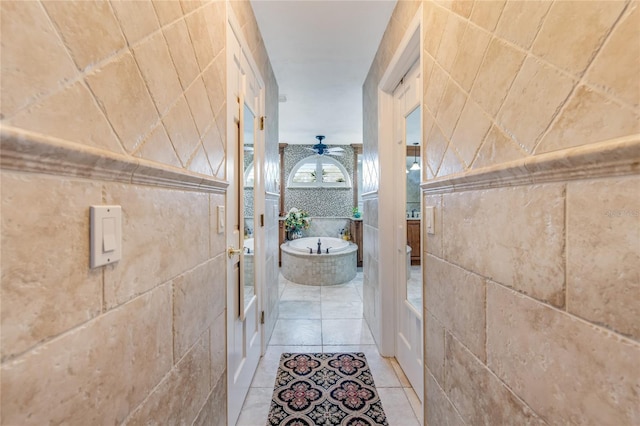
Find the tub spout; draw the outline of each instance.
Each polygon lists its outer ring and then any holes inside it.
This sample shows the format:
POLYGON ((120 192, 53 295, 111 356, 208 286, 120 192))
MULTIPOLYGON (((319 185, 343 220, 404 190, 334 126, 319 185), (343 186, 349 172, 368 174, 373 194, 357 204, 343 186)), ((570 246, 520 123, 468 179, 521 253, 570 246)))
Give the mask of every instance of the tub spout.
POLYGON ((317 254, 321 254, 321 240, 319 237, 317 245, 317 254))

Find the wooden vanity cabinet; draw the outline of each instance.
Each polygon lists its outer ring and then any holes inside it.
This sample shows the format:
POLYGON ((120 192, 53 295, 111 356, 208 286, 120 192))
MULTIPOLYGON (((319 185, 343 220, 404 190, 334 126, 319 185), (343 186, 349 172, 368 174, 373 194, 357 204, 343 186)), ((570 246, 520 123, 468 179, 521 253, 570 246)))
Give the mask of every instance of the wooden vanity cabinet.
POLYGON ((358 246, 357 257, 357 267, 362 267, 363 261, 363 227, 362 220, 355 220, 351 219, 350 222, 350 227, 349 231, 351 236, 351 241, 358 246))
POLYGON ((421 254, 420 250, 421 250, 420 244, 421 236, 421 220, 407 220, 407 243, 411 248, 411 265, 420 265, 421 254))

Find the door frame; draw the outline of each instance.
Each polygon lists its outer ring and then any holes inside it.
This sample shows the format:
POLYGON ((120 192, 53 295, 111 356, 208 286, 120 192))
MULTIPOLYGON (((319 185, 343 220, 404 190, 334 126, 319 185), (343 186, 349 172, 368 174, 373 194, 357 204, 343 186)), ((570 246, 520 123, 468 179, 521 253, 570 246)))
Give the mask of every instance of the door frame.
MULTIPOLYGON (((394 206, 396 201, 395 193, 400 184, 404 187, 406 179, 404 167, 397 169, 398 157, 406 157, 406 145, 394 143, 394 91, 398 83, 417 60, 422 71, 424 69, 422 53, 423 48, 422 4, 417 10, 382 77, 378 86, 378 123, 379 135, 378 154, 380 175, 379 194, 380 204, 394 206)), ((400 232, 406 232, 406 218, 401 205, 397 208, 379 209, 378 213, 379 235, 379 275, 381 283, 395 283, 391 286, 381 286, 381 339, 379 350, 382 356, 395 356, 397 351, 395 338, 398 331, 397 310, 397 261, 396 246, 401 237, 400 232), (396 244, 384 244, 393 240, 396 244)), ((422 352, 424 355, 424 307, 422 317, 423 332, 422 352)), ((421 128, 424 128, 423 120, 424 114, 421 114, 421 128)), ((423 306, 425 301, 423 284, 423 306)), ((422 97, 419 105, 423 105, 422 97)), ((421 83, 424 85, 424 75, 421 83)), ((422 87, 418 93, 423 93, 422 87)), ((421 150, 425 148, 421 144, 421 150)))
MULTIPOLYGON (((235 201, 241 192, 233 184, 236 175, 244 173, 238 162, 242 155, 238 151, 239 147, 231 147, 238 144, 235 133, 236 121, 240 122, 244 105, 244 93, 239 93, 233 85, 238 83, 230 72, 233 62, 233 50, 231 44, 233 39, 237 40, 241 54, 246 60, 260 88, 256 120, 260 122, 260 117, 264 114, 266 89, 263 77, 247 43, 238 20, 230 4, 226 5, 226 39, 225 43, 227 66, 226 79, 225 83, 227 104, 226 109, 226 178, 230 183, 226 201, 227 207, 225 221, 225 244, 228 240, 227 236, 232 231, 231 224, 235 222, 231 215, 232 210, 229 206, 230 199, 235 201), (240 110, 235 109, 239 106, 240 110)), ((265 243, 264 232, 257 219, 264 213, 264 182, 262 176, 265 138, 264 131, 255 125, 254 168, 254 269, 255 289, 258 317, 265 307, 263 299, 266 255, 264 251, 265 243)), ((243 361, 242 368, 247 368, 242 373, 243 390, 246 386, 246 391, 242 397, 230 391, 233 378, 228 376, 233 373, 229 367, 230 351, 230 326, 237 318, 237 309, 232 292, 237 291, 235 284, 231 284, 227 275, 226 284, 226 316, 227 324, 226 329, 227 387, 227 424, 235 424, 260 358, 264 353, 264 326, 258 319, 258 358, 249 365, 243 361)))

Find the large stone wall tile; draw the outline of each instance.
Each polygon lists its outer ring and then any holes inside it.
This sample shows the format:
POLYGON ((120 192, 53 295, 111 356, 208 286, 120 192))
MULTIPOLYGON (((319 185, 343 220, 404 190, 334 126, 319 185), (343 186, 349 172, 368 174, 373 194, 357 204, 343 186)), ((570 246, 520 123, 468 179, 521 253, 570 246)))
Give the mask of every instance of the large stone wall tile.
MULTIPOLYGON (((208 26, 216 23, 214 21, 208 25, 207 20, 207 15, 204 9, 201 9, 196 12, 188 15, 185 19, 192 43, 196 58, 201 70, 205 70, 214 58, 214 53, 212 47, 208 26)), ((245 28, 247 30, 253 28, 253 25, 245 28)), ((195 3, 191 1, 187 3, 195 3)))
MULTIPOLYGON (((161 116, 167 113, 170 108, 182 93, 182 88, 166 42, 162 33, 158 33, 133 48, 133 54, 153 100, 161 116)), ((138 3, 136 2, 121 2, 124 3, 138 3)))
POLYGON ((121 154, 124 150, 102 111, 101 112, 91 93, 83 82, 77 82, 71 86, 37 102, 27 109, 21 111, 7 122, 12 126, 73 142, 94 147, 121 154))
POLYGON ((14 360, 2 364, 1 402, 2 406, 1 423, 8 425, 24 425, 63 424, 78 425, 120 424, 134 408, 140 404, 171 368, 172 363, 171 308, 170 286, 164 285, 79 327, 60 337, 44 344, 14 360))
POLYGON ((640 406, 637 401, 640 388, 640 370, 637 363, 640 358, 640 345, 562 312, 494 283, 490 283, 488 287, 487 304, 487 339, 488 365, 513 391, 550 424, 632 425, 640 422, 640 406))
POLYGON ((487 52, 479 70, 471 92, 471 97, 476 100, 487 113, 492 116, 496 115, 509 91, 509 89, 517 74, 525 58, 525 53, 494 37, 489 46, 487 52))
POLYGON ((560 307, 564 306, 564 271, 565 228, 564 219, 565 188, 563 183, 456 193, 443 196, 443 232, 447 237, 444 241, 444 258, 466 269, 560 307))
POLYGON ((596 91, 585 85, 580 85, 575 90, 547 132, 541 140, 535 151, 538 154, 604 141, 640 132, 640 115, 630 108, 596 91))
POLYGON ((182 164, 187 165, 192 155, 199 143, 200 138, 193 118, 186 100, 184 96, 180 96, 169 112, 162 120, 177 154, 182 164))
POLYGON ((154 129, 133 154, 134 156, 161 163, 177 167, 181 167, 181 164, 179 160, 163 125, 160 121, 154 129))
POLYGON ((437 176, 441 177, 463 172, 465 168, 463 162, 460 158, 456 150, 450 143, 445 153, 440 166, 437 172, 437 176))
MULTIPOLYGON (((424 229, 423 237, 425 242, 423 249, 423 257, 427 254, 431 254, 437 257, 442 257, 443 245, 443 231, 442 224, 443 220, 442 199, 442 195, 429 195, 424 197, 424 201, 423 204, 425 208, 430 207, 434 207, 434 217, 435 221, 434 226, 434 234, 429 234, 426 230, 426 223, 423 222, 424 229)), ((424 215, 427 214, 425 209, 424 215)), ((426 220, 423 216, 423 221, 425 221, 426 220)))
POLYGON ((475 1, 470 20, 490 32, 493 32, 499 20, 506 3, 506 0, 490 0, 486 1, 475 1))
POLYGON ((478 168, 487 167, 523 158, 527 155, 524 150, 513 140, 507 135, 496 125, 492 125, 472 165, 472 168, 478 168))
POLYGON ((545 60, 575 75, 581 75, 591 61, 626 5, 626 1, 615 0, 611 1, 598 1, 581 3, 581 7, 577 7, 573 2, 554 1, 532 47, 533 53, 545 60), (588 22, 588 25, 567 24, 575 22, 588 22))
POLYGON ((444 29, 447 23, 448 12, 432 2, 423 2, 424 14, 424 48, 432 57, 436 58, 444 29))
POLYGON ((444 383, 444 366, 445 344, 445 332, 443 327, 437 319, 430 314, 428 310, 424 310, 425 344, 426 351, 425 356, 426 366, 439 383, 444 383))
POLYGON ((205 330, 209 328, 215 318, 224 311, 225 301, 225 290, 226 284, 224 274, 219 273, 225 269, 224 256, 219 256, 176 278, 173 283, 174 299, 174 347, 175 357, 180 358, 188 350, 205 330))
POLYGON ((630 43, 630 40, 640 40, 640 5, 634 1, 629 7, 615 28, 612 34, 596 57, 586 76, 587 81, 606 90, 611 90, 617 96, 633 106, 638 107, 640 103, 640 56, 640 42, 630 43))
POLYGON ((444 389, 449 398, 468 425, 475 425, 545 425, 544 421, 540 418, 479 360, 475 357, 454 337, 447 333, 446 338, 445 372, 446 380, 444 389))
POLYGON ((26 107, 37 97, 58 88, 58 84, 75 76, 77 72, 75 67, 47 14, 40 2, 2 1, 0 5, 0 21, 2 41, 2 59, 0 63, 2 78, 0 82, 0 117, 5 118, 10 117, 22 108, 26 107), (41 70, 48 70, 44 74, 41 70))
POLYGON ((195 426, 227 426, 227 390, 226 371, 224 371, 217 383, 211 392, 204 406, 193 424, 195 426))
POLYGON ((461 115, 467 99, 466 95, 451 78, 449 80, 440 103, 436 117, 436 120, 446 138, 451 138, 457 123, 461 115))
POLYGON ((485 282, 481 277, 435 257, 426 255, 426 301, 427 311, 441 322, 443 326, 452 333, 476 355, 481 359, 485 360, 485 282))
POLYGON ((151 0, 143 0, 139 1, 110 1, 125 36, 130 46, 145 37, 159 30, 159 23, 154 10, 151 0))
POLYGON ((528 152, 532 152, 538 141, 566 100, 574 86, 575 81, 571 78, 529 55, 525 61, 513 84, 496 120, 516 142, 526 148, 528 152))
POLYGON ((442 34, 439 48, 436 57, 437 61, 446 72, 451 72, 452 69, 463 39, 465 31, 468 25, 466 20, 454 13, 449 13, 448 16, 446 25, 442 34))
POLYGON ((484 139, 492 125, 492 121, 471 98, 466 103, 461 113, 456 127, 451 139, 451 142, 458 152, 466 167, 471 165, 484 139))
POLYGON ((508 1, 505 6, 495 32, 496 35, 509 41, 525 49, 529 49, 534 40, 547 13, 553 1, 508 1))
POLYGON ((426 425, 443 426, 465 426, 464 422, 434 377, 426 370, 425 378, 426 392, 425 401, 426 425))
POLYGON ((115 16, 109 3, 105 1, 74 1, 56 2, 44 1, 42 3, 59 32, 72 57, 80 70, 101 60, 106 58, 115 52, 125 47, 126 43, 115 16))
POLYGON ((161 25, 165 25, 171 23, 176 20, 182 17, 183 14, 181 6, 178 1, 170 0, 153 0, 153 5, 161 25))
POLYGON ((210 382, 209 332, 207 332, 199 339, 145 400, 131 415, 123 424, 128 426, 153 424, 160 425, 187 425, 193 422, 206 402, 211 389, 210 382))
POLYGON ((202 78, 198 77, 184 94, 186 98, 200 136, 203 137, 208 128, 212 125, 217 128, 214 119, 214 115, 211 108, 205 86, 202 78))
POLYGON ((57 335, 87 321, 100 314, 102 307, 102 268, 91 270, 89 266, 89 205, 102 204, 102 188, 101 184, 5 172, 1 173, 1 240, 2 252, 1 289, 1 346, 3 360, 26 350, 39 342, 57 335))
POLYGON ((435 172, 439 169, 447 149, 448 143, 449 143, 447 139, 443 134, 438 125, 434 123, 425 141, 426 148, 425 153, 427 163, 430 169, 435 172))
POLYGON ((226 310, 223 310, 213 321, 210 327, 210 342, 211 372, 211 387, 213 388, 226 370, 226 310))
POLYGON ((128 152, 132 152, 157 123, 158 115, 136 63, 131 53, 125 53, 92 74, 86 77, 87 82, 125 148, 128 152))
POLYGON ((199 68, 190 38, 187 26, 184 20, 181 19, 163 29, 163 31, 181 83, 184 90, 188 88, 200 72, 199 68))
POLYGON ((636 177, 573 182, 567 185, 567 310, 592 322, 603 324, 640 341, 640 243, 640 177, 636 177))
POLYGON ((474 26, 469 24, 461 42, 460 49, 457 56, 451 71, 451 75, 466 91, 470 91, 487 48, 491 39, 490 35, 474 26))
POLYGON ((121 205, 123 218, 122 225, 122 260, 106 267, 104 276, 105 284, 104 296, 107 307, 113 307, 127 300, 175 277, 203 262, 208 258, 209 246, 209 235, 208 195, 202 193, 186 192, 120 184, 106 184, 105 189, 106 204, 121 205))

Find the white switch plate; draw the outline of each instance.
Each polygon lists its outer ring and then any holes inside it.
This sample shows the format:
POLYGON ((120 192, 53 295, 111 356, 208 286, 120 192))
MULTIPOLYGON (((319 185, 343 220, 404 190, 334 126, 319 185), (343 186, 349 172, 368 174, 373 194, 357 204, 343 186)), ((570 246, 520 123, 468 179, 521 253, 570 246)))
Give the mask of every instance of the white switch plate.
POLYGON ((104 206, 90 206, 90 234, 91 244, 90 267, 94 268, 119 261, 122 255, 122 215, 121 206, 108 205, 104 206))
POLYGON ((218 234, 222 234, 224 232, 225 228, 225 206, 223 206, 219 205, 218 207, 217 205, 217 230, 218 234))
POLYGON ((426 220, 426 229, 428 234, 434 235, 435 233, 435 210, 434 206, 427 206, 425 209, 425 217, 422 219, 426 220))

